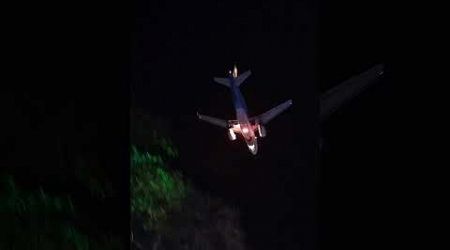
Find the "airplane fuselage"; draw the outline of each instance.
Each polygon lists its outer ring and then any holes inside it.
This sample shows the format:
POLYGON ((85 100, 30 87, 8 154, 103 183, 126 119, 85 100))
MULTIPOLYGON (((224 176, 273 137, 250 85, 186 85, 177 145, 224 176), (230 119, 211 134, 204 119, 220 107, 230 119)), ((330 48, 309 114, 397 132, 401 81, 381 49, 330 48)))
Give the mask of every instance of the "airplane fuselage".
POLYGON ((239 75, 236 65, 234 69, 229 71, 228 77, 214 77, 214 81, 230 89, 233 104, 236 114, 236 119, 230 120, 226 120, 197 113, 198 118, 211 124, 224 128, 228 130, 228 138, 232 141, 236 140, 237 135, 242 136, 250 152, 254 155, 256 155, 258 150, 257 138, 261 137, 262 138, 266 136, 266 132, 265 125, 275 117, 292 105, 292 100, 289 100, 265 112, 255 116, 249 117, 246 103, 240 89, 241 84, 252 74, 250 70, 245 71, 243 74, 239 75))
POLYGON ((230 87, 233 104, 236 112, 236 120, 238 121, 238 125, 233 125, 233 130, 240 133, 243 137, 248 147, 252 154, 256 154, 258 149, 257 144, 257 138, 255 134, 253 126, 250 122, 247 113, 247 106, 243 96, 238 86, 235 83, 234 78, 231 74, 229 77, 230 81, 230 87))

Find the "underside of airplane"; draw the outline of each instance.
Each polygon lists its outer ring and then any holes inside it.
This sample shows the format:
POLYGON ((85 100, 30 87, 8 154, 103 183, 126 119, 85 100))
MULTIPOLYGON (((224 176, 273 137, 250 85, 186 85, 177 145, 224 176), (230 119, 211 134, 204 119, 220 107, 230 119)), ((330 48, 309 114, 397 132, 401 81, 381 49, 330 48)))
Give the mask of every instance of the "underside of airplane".
POLYGON ((234 70, 229 72, 229 78, 221 78, 215 77, 214 81, 229 88, 231 92, 233 102, 236 112, 236 120, 226 120, 196 113, 199 119, 223 128, 228 130, 228 138, 233 141, 237 139, 237 134, 240 134, 246 143, 251 153, 255 155, 258 151, 257 138, 261 138, 266 136, 266 132, 265 125, 292 105, 292 100, 289 100, 271 109, 266 112, 256 116, 248 117, 246 103, 238 87, 251 75, 250 69, 239 76, 238 72, 235 65, 234 70))

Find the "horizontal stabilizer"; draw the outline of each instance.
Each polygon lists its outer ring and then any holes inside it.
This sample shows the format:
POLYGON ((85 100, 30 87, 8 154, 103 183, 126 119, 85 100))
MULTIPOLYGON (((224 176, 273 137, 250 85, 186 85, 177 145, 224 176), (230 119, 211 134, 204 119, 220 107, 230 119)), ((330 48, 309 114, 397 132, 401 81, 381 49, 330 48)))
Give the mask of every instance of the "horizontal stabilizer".
POLYGON ((228 78, 224 78, 214 77, 214 81, 225 86, 230 87, 230 80, 228 78))
MULTIPOLYGON (((235 78, 234 79, 234 83, 236 86, 240 86, 251 74, 251 71, 249 70, 240 75, 235 78)), ((225 86, 230 87, 230 79, 228 78, 213 77, 214 81, 225 86)))
POLYGON ((209 116, 199 114, 198 112, 197 115, 199 119, 220 127, 227 128, 228 130, 228 122, 225 120, 209 116))
POLYGON ((285 102, 260 115, 253 118, 259 120, 262 124, 266 124, 278 115, 284 111, 289 107, 292 105, 292 100, 289 100, 285 102))
POLYGON ((251 74, 251 71, 249 70, 240 75, 235 79, 235 82, 236 86, 240 86, 251 74))

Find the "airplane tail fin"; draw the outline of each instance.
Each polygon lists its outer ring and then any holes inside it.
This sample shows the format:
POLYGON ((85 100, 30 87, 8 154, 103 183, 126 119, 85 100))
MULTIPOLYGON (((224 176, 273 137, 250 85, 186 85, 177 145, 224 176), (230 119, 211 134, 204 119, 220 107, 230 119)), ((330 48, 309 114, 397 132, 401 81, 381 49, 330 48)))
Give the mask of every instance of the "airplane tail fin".
MULTIPOLYGON (((235 85, 239 87, 251 74, 251 71, 249 70, 241 74, 234 78, 234 81, 235 85)), ((230 87, 231 87, 229 78, 224 78, 214 77, 214 81, 225 86, 230 87)))

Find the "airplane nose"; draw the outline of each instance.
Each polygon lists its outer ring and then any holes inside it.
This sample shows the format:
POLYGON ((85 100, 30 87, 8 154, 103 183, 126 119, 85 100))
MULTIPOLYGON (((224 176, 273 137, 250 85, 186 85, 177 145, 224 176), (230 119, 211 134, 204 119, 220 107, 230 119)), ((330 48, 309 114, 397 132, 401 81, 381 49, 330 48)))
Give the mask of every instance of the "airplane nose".
POLYGON ((250 151, 253 155, 256 155, 258 150, 258 148, 256 142, 252 144, 247 144, 248 147, 250 151))

